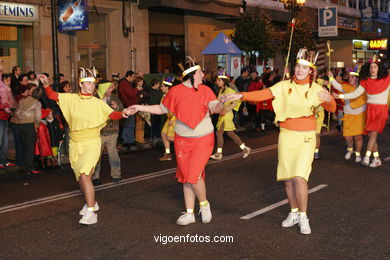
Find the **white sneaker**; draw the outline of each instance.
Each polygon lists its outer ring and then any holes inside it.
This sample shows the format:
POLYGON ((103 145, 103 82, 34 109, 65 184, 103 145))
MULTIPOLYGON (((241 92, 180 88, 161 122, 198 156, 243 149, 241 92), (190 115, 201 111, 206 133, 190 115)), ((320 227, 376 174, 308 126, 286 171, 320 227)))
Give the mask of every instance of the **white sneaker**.
POLYGON ((379 157, 375 157, 377 158, 374 158, 369 166, 370 167, 374 168, 377 167, 381 166, 381 159, 379 157))
POLYGON ((347 153, 345 155, 345 159, 348 160, 350 159, 353 153, 353 151, 347 151, 347 153))
POLYGON ((222 153, 216 153, 212 155, 211 154, 210 158, 216 160, 221 160, 222 158, 222 153))
POLYGON ((356 163, 360 163, 362 160, 361 156, 359 155, 360 156, 356 156, 355 161, 356 163))
POLYGON ((97 214, 91 211, 89 211, 87 210, 83 216, 79 221, 80 224, 89 225, 96 224, 97 222, 97 214))
MULTIPOLYGON (((87 204, 84 204, 83 208, 79 211, 79 213, 82 217, 84 215, 87 210, 88 207, 87 204)), ((98 203, 96 201, 94 207, 94 212, 97 212, 99 209, 98 203)))
POLYGON ((205 206, 201 206, 199 211, 199 215, 200 213, 202 218, 202 223, 210 223, 212 218, 212 215, 210 207, 210 203, 209 203, 205 206))
POLYGON ((298 223, 298 221, 299 213, 290 212, 288 215, 288 216, 282 223, 282 227, 291 227, 298 223))
POLYGON ((309 224, 309 220, 307 216, 299 216, 298 219, 298 225, 300 228, 300 233, 306 235, 311 234, 311 229, 309 224))
POLYGON ((364 166, 369 166, 370 162, 370 158, 367 156, 366 155, 363 159, 361 164, 364 166))
POLYGON ((243 151, 243 158, 247 158, 249 155, 251 151, 251 148, 246 146, 243 151))
POLYGON ((184 212, 183 213, 178 219, 176 223, 178 225, 184 226, 187 225, 191 224, 196 222, 195 218, 194 213, 190 213, 184 212))

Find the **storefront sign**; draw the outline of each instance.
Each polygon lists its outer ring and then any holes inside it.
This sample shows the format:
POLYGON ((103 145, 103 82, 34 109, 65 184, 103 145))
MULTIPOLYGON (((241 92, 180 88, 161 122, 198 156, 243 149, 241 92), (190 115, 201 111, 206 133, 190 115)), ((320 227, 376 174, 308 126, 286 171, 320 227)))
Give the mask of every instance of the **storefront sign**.
POLYGON ((28 21, 35 21, 39 20, 39 11, 38 6, 34 5, 20 4, 18 3, 0 2, 0 20, 7 20, 28 21))
POLYGON ((343 16, 340 15, 338 18, 338 27, 342 29, 352 30, 357 31, 357 19, 355 18, 351 18, 343 16))
POLYGON ((88 19, 87 4, 87 0, 59 0, 58 16, 59 18, 59 30, 62 31, 87 30, 88 28, 88 19))
POLYGON ((355 49, 359 49, 359 50, 363 49, 363 42, 361 41, 354 41, 353 44, 353 48, 355 49))
POLYGON ((369 43, 369 49, 372 50, 387 50, 387 39, 373 39, 375 40, 370 40, 369 43))
POLYGON ((336 36, 338 35, 337 22, 337 7, 336 6, 332 7, 318 8, 318 31, 319 37, 323 37, 336 36))

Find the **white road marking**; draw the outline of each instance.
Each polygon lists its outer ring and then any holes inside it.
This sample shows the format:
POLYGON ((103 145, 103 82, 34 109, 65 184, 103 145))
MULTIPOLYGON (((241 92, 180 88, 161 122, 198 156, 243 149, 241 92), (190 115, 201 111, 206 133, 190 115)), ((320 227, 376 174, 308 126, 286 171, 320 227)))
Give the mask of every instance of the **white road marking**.
MULTIPOLYGON (((76 190, 78 191, 73 191, 56 195, 50 196, 45 197, 21 203, 0 207, 0 214, 14 211, 31 207, 52 202, 61 200, 82 195, 81 190, 76 190)), ((108 190, 106 189, 114 188, 132 183, 159 177, 170 174, 175 173, 177 168, 172 168, 156 172, 141 175, 125 179, 118 183, 109 183, 101 185, 95 187, 95 191, 108 190)), ((252 149, 251 154, 254 154, 267 151, 272 150, 277 148, 277 144, 273 144, 268 146, 252 149)), ((209 161, 208 164, 213 164, 237 158, 242 157, 242 153, 238 153, 228 156, 224 156, 222 160, 218 161, 209 161)), ((332 130, 327 132, 322 133, 321 135, 328 135, 336 132, 336 130, 332 130)))
MULTIPOLYGON (((260 215, 264 213, 272 210, 288 203, 288 200, 286 199, 281 201, 266 207, 251 213, 242 217, 239 218, 242 219, 246 219, 244 220, 250 219, 256 216, 260 215)), ((308 193, 313 193, 328 186, 327 184, 321 184, 309 190, 308 193)))

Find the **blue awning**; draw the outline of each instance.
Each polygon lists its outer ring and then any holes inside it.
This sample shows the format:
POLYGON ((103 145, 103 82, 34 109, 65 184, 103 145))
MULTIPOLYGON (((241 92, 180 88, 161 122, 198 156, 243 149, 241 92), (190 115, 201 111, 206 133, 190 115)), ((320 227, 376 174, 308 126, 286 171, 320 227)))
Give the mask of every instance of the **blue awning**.
POLYGON ((237 55, 241 55, 242 51, 231 41, 229 37, 228 37, 222 32, 217 35, 217 36, 206 48, 206 49, 202 51, 202 54, 224 54, 237 55))

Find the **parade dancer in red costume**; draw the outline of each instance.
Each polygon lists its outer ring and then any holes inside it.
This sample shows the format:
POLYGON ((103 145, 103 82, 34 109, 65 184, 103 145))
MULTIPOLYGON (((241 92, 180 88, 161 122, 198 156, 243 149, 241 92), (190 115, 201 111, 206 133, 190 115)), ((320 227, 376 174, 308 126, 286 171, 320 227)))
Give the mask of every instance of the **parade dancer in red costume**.
POLYGON ((377 136, 382 133, 385 127, 388 116, 388 97, 390 89, 390 77, 383 64, 378 62, 375 56, 371 62, 367 62, 362 68, 359 74, 361 78, 359 87, 354 91, 350 93, 338 95, 334 94, 335 98, 346 99, 354 99, 365 93, 367 94, 366 124, 365 129, 369 134, 369 140, 367 146, 367 151, 365 156, 362 161, 362 166, 379 167, 382 163, 379 154, 377 142, 377 136), (370 157, 373 153, 374 158, 370 164, 370 157))
POLYGON ((157 114, 161 114, 172 112, 176 117, 174 144, 176 153, 177 167, 176 177, 179 183, 183 183, 183 189, 186 211, 178 219, 176 223, 179 225, 188 225, 195 222, 194 209, 196 197, 199 201, 201 214, 203 223, 210 223, 212 216, 209 203, 206 197, 205 172, 205 166, 212 152, 214 145, 214 128, 210 116, 211 113, 220 113, 223 109, 223 104, 219 102, 215 95, 210 88, 202 84, 203 73, 200 66, 195 64, 192 59, 188 57, 190 61, 185 68, 180 64, 179 65, 183 71, 183 83, 172 87, 165 97, 160 105, 134 105, 130 107, 131 114, 141 111, 157 114))

